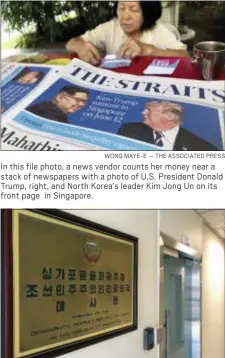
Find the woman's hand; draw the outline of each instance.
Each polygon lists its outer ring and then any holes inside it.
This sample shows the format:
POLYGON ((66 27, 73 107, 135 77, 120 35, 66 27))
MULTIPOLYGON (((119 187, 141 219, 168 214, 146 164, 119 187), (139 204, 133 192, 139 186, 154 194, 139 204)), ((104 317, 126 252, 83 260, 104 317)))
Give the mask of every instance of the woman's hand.
POLYGON ((80 59, 93 65, 99 65, 101 61, 101 57, 99 52, 97 48, 90 42, 88 42, 83 39, 79 37, 78 38, 74 38, 68 41, 66 45, 67 50, 72 53, 76 53, 80 59))
POLYGON ((99 52, 97 48, 90 42, 86 42, 84 41, 83 43, 79 45, 76 51, 80 59, 93 65, 99 65, 101 61, 101 57, 99 52))
POLYGON ((117 52, 117 56, 122 57, 132 58, 132 59, 138 56, 152 56, 156 48, 152 45, 145 44, 139 41, 129 38, 122 44, 117 52))
POLYGON ((136 41, 130 38, 129 38, 121 45, 116 54, 119 57, 128 58, 132 58, 132 59, 138 56, 142 56, 141 55, 142 50, 140 44, 136 41))

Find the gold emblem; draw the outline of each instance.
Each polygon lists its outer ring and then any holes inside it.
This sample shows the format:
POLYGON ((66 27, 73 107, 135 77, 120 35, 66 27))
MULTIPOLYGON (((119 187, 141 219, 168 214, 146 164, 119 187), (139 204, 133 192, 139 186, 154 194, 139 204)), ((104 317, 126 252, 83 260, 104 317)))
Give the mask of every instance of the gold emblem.
POLYGON ((85 241, 84 248, 84 253, 86 258, 89 262, 96 263, 100 258, 102 250, 101 250, 100 246, 96 243, 92 241, 85 241))

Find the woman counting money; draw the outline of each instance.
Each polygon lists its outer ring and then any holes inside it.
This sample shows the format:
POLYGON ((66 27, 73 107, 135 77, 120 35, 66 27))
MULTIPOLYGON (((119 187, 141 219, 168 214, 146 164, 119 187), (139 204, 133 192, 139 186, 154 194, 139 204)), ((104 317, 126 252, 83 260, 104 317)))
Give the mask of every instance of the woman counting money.
POLYGON ((159 22, 162 12, 161 1, 119 1, 115 3, 114 11, 115 16, 111 21, 101 24, 91 31, 88 31, 80 37, 74 38, 68 41, 66 47, 69 52, 76 53, 80 59, 94 65, 100 64, 102 54, 115 54, 119 57, 130 58, 132 59, 138 56, 148 56, 163 57, 167 56, 176 57, 187 57, 189 56, 186 50, 186 45, 176 39, 176 37, 166 26, 159 22))

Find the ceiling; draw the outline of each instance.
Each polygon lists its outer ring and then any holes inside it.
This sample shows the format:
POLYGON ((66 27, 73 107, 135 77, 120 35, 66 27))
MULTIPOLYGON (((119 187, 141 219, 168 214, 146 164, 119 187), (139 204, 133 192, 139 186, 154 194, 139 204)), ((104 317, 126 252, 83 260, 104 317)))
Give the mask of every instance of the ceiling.
POLYGON ((202 209, 200 210, 195 210, 210 226, 213 229, 219 234, 219 236, 225 239, 225 210, 212 210, 202 209))

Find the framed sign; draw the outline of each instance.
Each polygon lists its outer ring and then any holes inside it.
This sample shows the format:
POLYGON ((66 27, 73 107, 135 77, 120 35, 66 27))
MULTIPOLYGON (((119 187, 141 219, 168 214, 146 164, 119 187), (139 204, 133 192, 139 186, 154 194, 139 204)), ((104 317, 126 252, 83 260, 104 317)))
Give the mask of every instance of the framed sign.
POLYGON ((128 235, 82 219, 58 210, 2 210, 3 278, 4 327, 5 331, 4 358, 39 357, 55 357, 88 345, 132 331, 137 329, 137 239, 128 235))

